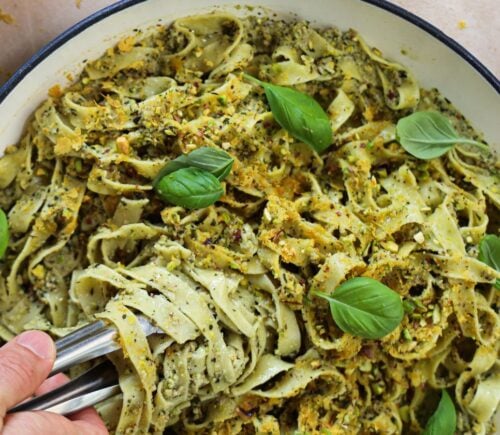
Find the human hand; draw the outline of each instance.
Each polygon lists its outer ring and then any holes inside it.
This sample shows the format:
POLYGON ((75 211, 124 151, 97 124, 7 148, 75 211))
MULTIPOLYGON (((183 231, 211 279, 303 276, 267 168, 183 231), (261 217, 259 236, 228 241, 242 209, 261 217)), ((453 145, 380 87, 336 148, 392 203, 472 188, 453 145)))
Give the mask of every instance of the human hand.
POLYGON ((67 377, 61 374, 46 379, 52 368, 56 354, 55 346, 51 338, 45 333, 38 331, 29 331, 21 334, 0 348, 0 434, 5 435, 101 435, 109 434, 107 429, 94 408, 88 408, 72 415, 68 418, 52 413, 43 411, 27 412, 22 412, 6 415, 8 409, 33 395, 40 395, 56 388, 67 381, 67 377))

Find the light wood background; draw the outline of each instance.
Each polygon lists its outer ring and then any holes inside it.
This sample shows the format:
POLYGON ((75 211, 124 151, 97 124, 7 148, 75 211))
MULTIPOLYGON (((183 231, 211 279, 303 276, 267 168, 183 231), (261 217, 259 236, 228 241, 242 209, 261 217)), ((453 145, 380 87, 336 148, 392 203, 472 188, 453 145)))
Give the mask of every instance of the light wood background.
MULTIPOLYGON (((6 80, 10 74, 41 47, 73 24, 97 10, 113 3, 113 0, 0 0, 0 84, 6 80), (15 21, 10 24, 4 22, 6 15, 10 16, 15 21)), ((498 77, 500 76, 500 58, 499 53, 500 29, 500 0, 391 0, 427 20, 455 39, 469 50, 477 57, 498 77)))

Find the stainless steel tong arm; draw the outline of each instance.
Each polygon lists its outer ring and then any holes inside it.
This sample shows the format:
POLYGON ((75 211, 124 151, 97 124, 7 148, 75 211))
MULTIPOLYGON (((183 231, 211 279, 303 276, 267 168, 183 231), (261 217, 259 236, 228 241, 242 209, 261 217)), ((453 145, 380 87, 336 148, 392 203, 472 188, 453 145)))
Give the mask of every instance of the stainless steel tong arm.
MULTIPOLYGON (((111 362, 107 361, 98 365, 76 378, 52 391, 22 403, 10 409, 9 413, 31 410, 42 410, 49 411, 64 415, 72 413, 97 403, 115 395, 120 392, 117 373, 111 362)), ((50 376, 64 371, 76 365, 107 354, 120 349, 118 341, 118 332, 115 327, 109 325, 103 321, 97 321, 75 331, 62 338, 56 342, 57 356, 50 376)), ((154 334, 164 334, 163 330, 159 329, 143 316, 136 316, 146 336, 154 334)))

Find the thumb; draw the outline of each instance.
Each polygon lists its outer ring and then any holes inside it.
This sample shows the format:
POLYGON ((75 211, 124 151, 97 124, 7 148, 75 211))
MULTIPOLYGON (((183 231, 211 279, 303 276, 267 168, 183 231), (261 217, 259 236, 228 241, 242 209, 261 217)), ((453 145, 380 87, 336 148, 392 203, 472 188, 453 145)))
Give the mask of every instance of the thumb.
POLYGON ((55 346, 51 338, 45 333, 38 331, 26 331, 9 342, 0 349, 0 431, 3 419, 8 409, 30 396, 34 393, 37 388, 47 377, 53 365, 56 353, 55 346))

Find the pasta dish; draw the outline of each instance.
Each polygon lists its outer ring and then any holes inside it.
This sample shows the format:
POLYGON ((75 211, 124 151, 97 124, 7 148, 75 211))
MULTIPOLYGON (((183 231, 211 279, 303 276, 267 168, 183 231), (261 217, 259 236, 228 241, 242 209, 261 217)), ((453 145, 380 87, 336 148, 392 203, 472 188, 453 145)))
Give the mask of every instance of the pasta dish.
MULTIPOLYGON (((80 77, 67 90, 55 85, 28 125, 24 137, 0 158, 0 206, 8 217, 9 243, 0 267, 0 337, 6 341, 27 328, 45 330, 56 339, 98 318, 117 326, 121 350, 109 356, 118 370, 121 393, 96 407, 113 433, 299 434, 418 434, 440 417, 440 409, 449 406, 457 434, 493 434, 493 418, 500 397, 498 291, 500 281, 498 239, 500 196, 499 163, 469 123, 437 89, 421 89, 411 71, 369 46, 358 33, 259 16, 242 18, 220 12, 177 19, 173 24, 135 31, 85 67, 80 77), (146 338, 138 320, 141 314, 165 332, 146 338)), ((89 362, 70 374, 89 368, 89 362)))

